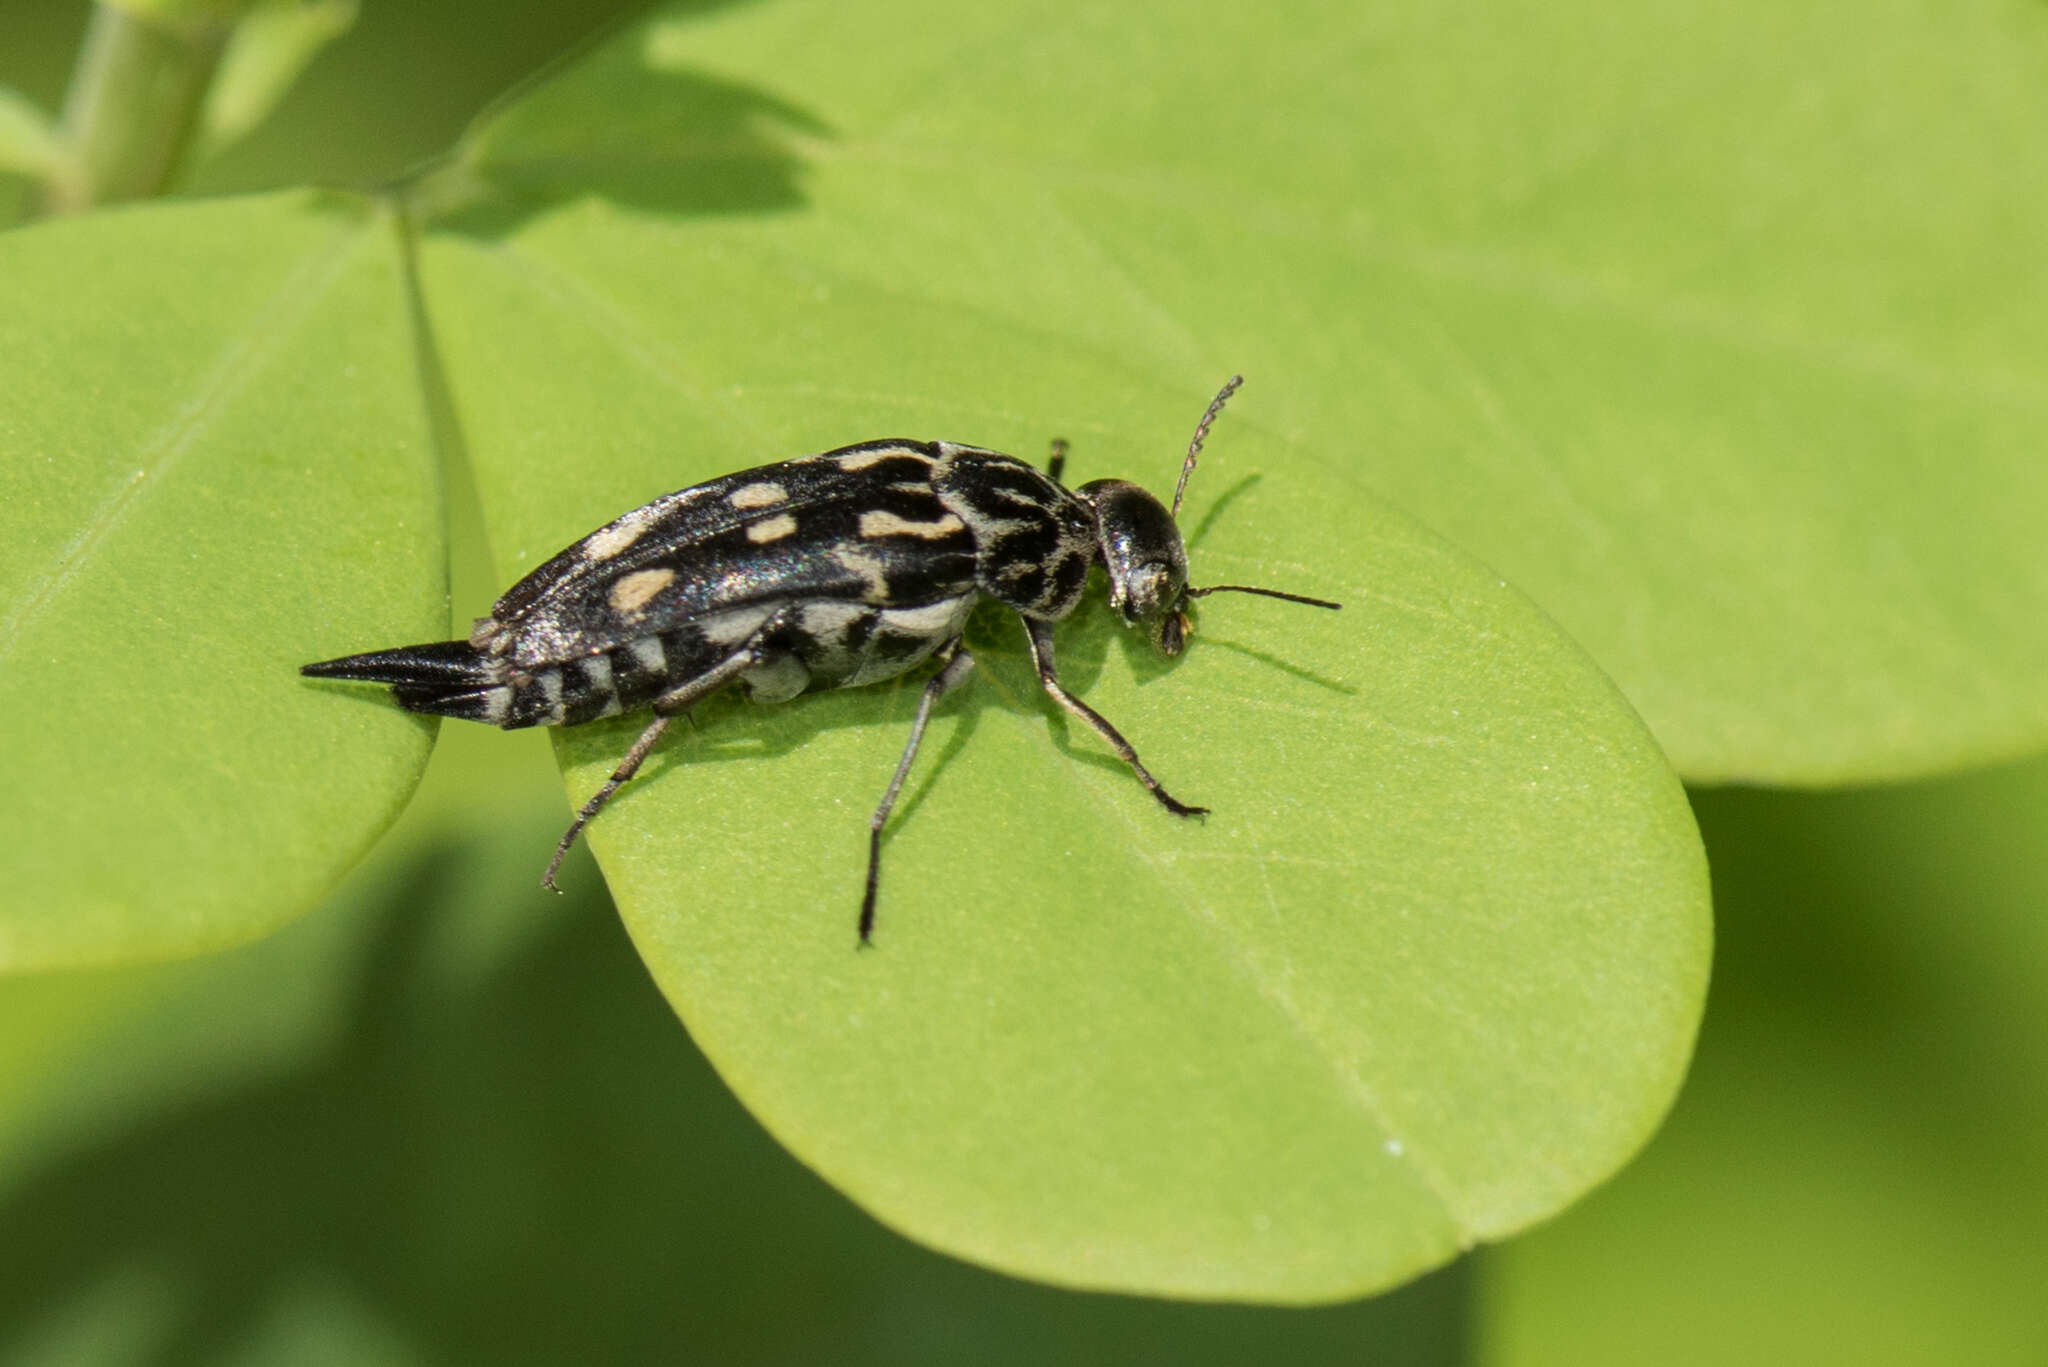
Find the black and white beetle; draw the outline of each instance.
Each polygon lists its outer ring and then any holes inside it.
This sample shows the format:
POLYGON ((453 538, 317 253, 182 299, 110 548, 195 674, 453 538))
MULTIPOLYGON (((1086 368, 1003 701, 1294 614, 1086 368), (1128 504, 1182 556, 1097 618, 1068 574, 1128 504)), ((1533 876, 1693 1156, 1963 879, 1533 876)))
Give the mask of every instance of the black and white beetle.
POLYGON ((542 879, 548 888, 576 837, 638 768, 676 715, 734 682, 756 703, 783 702, 811 689, 858 686, 898 676, 934 656, 942 666, 925 686, 905 749, 872 819, 859 935, 867 943, 875 920, 881 836, 937 701, 973 669, 961 635, 973 606, 987 596, 1022 616, 1041 687, 1101 736, 1167 811, 1186 817, 1207 811, 1171 797, 1110 722, 1063 688, 1055 672, 1053 626, 1078 606, 1092 565, 1105 567, 1110 605, 1168 656, 1179 656, 1191 629, 1187 601, 1221 591, 1253 593, 1334 610, 1339 604, 1247 585, 1187 586, 1187 556, 1176 522, 1187 482, 1215 417, 1242 381, 1233 376, 1203 414, 1189 447, 1170 510, 1137 484, 1102 478, 1070 491, 1060 483, 1066 444, 1056 441, 1048 473, 1002 453, 943 441, 877 440, 733 474, 667 495, 627 513, 558 554, 510 588, 464 640, 395 648, 304 665, 302 675, 389 684, 401 708, 514 727, 573 725, 651 705, 656 716, 566 830, 542 879))

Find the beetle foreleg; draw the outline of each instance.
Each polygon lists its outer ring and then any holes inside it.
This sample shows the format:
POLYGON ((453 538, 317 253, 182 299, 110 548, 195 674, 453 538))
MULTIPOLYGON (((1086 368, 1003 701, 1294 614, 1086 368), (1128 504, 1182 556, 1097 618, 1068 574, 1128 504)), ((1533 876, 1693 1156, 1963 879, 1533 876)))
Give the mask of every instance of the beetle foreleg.
POLYGON ((1061 685, 1055 675, 1052 623, 1030 618, 1024 618, 1039 681, 1046 692, 1065 709, 1085 722, 1104 739, 1129 766, 1140 782, 1168 811, 1180 816, 1206 815, 1208 808, 1184 804, 1172 796, 1147 770, 1132 747, 1111 723, 1061 685))
POLYGON ((972 655, 961 649, 961 640, 957 637, 940 648, 939 654, 945 661, 943 668, 928 681, 922 694, 909 738, 885 794, 871 818, 870 844, 864 896, 859 921, 859 936, 862 946, 869 943, 875 917, 882 832, 912 765, 931 714, 938 701, 971 673, 975 662, 972 655))

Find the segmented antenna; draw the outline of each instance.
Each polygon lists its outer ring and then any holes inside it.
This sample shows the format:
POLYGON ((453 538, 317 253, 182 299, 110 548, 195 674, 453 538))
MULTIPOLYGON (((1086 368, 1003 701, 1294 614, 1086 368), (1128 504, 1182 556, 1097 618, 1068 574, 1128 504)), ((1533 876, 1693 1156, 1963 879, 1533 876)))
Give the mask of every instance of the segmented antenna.
POLYGON ((1185 589, 1186 598, 1197 598, 1218 592, 1239 592, 1259 595, 1312 606, 1334 610, 1341 609, 1341 604, 1308 596, 1261 587, 1228 584, 1185 589))
POLYGON ((1243 383, 1242 375, 1233 375, 1209 405, 1198 425, 1190 444, 1176 488, 1171 511, 1174 518, 1178 518, 1188 480, 1196 465, 1198 456, 1214 421, 1230 397, 1243 383))

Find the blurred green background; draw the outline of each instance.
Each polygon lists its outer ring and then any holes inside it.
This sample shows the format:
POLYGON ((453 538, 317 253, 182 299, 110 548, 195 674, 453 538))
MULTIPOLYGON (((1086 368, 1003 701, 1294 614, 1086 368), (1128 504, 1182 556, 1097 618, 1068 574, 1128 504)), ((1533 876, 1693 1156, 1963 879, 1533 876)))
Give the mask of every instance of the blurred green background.
MULTIPOLYGON (((570 5, 527 0, 437 0, 429 5, 373 2, 362 5, 353 27, 322 50, 268 120, 195 173, 185 187, 195 193, 229 193, 303 184, 354 186, 381 182, 446 149, 481 108, 536 71, 569 55, 647 5, 632 0, 582 0, 570 5)), ((91 8, 83 0, 16 0, 5 7, 4 80, 48 111, 60 109, 91 8)))
MULTIPOLYGON (((983 1273, 912 1247, 861 1215, 768 1140, 711 1075, 648 980, 580 852, 560 903, 527 897, 528 857, 562 818, 560 783, 542 737, 451 731, 405 823, 329 905, 272 940, 198 962, 0 981, 0 1363, 735 1361, 961 1362, 2038 1363, 2048 1359, 2048 921, 2048 762, 1858 794, 1695 793, 1716 884, 1716 973, 1697 1063, 1671 1122, 1634 1166, 1556 1222, 1387 1297, 1308 1312, 1186 1306, 1056 1292, 983 1273)), ((320 56, 267 125, 197 176, 201 192, 381 180, 446 147, 481 105, 639 5, 370 1, 353 31, 320 56)), ((56 107, 86 18, 83 3, 8 6, 0 78, 56 107)), ((457 620, 490 596, 473 532, 457 562, 457 620)))

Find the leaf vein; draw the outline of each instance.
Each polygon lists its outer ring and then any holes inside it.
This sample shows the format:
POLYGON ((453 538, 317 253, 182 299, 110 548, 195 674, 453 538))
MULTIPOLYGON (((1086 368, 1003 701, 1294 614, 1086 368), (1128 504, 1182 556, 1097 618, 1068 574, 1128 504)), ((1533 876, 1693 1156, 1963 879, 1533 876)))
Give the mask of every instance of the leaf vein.
MULTIPOLYGON (((1100 785, 1082 781, 1073 786, 1100 815, 1120 828, 1124 836, 1120 845, 1162 880, 1179 885, 1182 904, 1190 909, 1189 919, 1218 956, 1285 1025, 1289 1035, 1305 1051, 1325 1065, 1343 1097, 1383 1139, 1382 1152, 1402 1159, 1450 1224, 1461 1246, 1469 1246, 1475 1237, 1452 1200, 1450 1184, 1400 1138, 1372 1086, 1325 1048, 1309 1029, 1299 1007, 1227 931, 1199 892, 1199 885, 1175 867, 1167 852, 1150 849, 1145 834, 1124 803, 1107 795, 1100 785)), ((1072 771, 1075 759, 1054 753, 1072 771)))
POLYGON ((243 390, 275 352, 279 344, 297 330, 353 258, 353 250, 371 229, 367 221, 351 222, 309 250, 241 330, 230 336, 186 403, 142 442, 136 454, 136 467, 100 502, 41 575, 31 581, 0 627, 0 665, 10 660, 33 624, 45 614, 102 545, 132 515, 147 494, 169 477, 231 400, 243 390))

